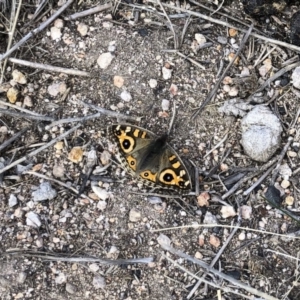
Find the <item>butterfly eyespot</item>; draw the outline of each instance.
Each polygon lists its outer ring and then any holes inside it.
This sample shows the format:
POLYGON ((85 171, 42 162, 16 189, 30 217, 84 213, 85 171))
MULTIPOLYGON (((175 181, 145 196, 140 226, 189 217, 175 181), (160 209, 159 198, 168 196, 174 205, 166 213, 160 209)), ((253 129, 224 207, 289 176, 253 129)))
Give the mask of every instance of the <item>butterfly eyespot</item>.
POLYGON ((146 171, 144 174, 144 177, 148 177, 149 175, 148 171, 147 173, 146 171))
POLYGON ((135 164, 135 161, 131 161, 130 164, 132 166, 136 165, 135 164))
POLYGON ((171 182, 174 178, 172 174, 168 173, 163 176, 163 180, 167 182, 171 182))
POLYGON ((124 149, 126 149, 126 150, 130 148, 131 144, 130 141, 126 140, 124 140, 122 144, 124 149))

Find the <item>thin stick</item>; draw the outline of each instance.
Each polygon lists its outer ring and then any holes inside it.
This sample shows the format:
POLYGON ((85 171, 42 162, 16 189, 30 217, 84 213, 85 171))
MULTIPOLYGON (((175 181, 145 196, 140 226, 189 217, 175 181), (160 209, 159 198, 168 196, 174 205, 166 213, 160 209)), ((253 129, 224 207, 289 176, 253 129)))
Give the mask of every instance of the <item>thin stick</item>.
MULTIPOLYGON (((200 18, 211 22, 217 24, 227 27, 235 29, 242 32, 246 33, 248 30, 242 29, 235 26, 229 23, 219 20, 221 19, 216 19, 197 12, 190 10, 185 9, 181 7, 175 7, 171 5, 165 3, 161 4, 167 8, 174 9, 185 12, 189 14, 200 18)), ((300 47, 292 44, 287 43, 277 40, 269 38, 266 37, 255 33, 251 33, 251 36, 267 42, 282 46, 291 50, 293 50, 297 52, 300 52, 300 47)), ((148 0, 148 2, 157 4, 156 0, 148 0)))
POLYGON ((193 59, 187 56, 186 56, 180 52, 178 51, 176 51, 176 55, 177 54, 182 57, 194 64, 198 67, 203 70, 205 70, 205 67, 193 59))
POLYGON ((219 87, 219 86, 224 79, 227 73, 231 67, 234 63, 236 59, 243 49, 251 33, 253 28, 253 24, 252 23, 242 41, 238 50, 235 54, 233 58, 229 64, 228 64, 221 77, 219 78, 214 87, 210 92, 206 98, 197 110, 193 113, 192 118, 192 119, 196 119, 195 118, 208 103, 212 100, 216 93, 219 87))
POLYGON ((234 185, 231 189, 221 196, 223 200, 227 198, 237 190, 241 185, 242 184, 255 176, 256 176, 265 170, 269 168, 278 161, 278 156, 277 156, 271 160, 264 165, 257 171, 248 176, 244 177, 235 184, 234 185))
POLYGON ((9 60, 10 62, 25 66, 27 66, 35 69, 39 69, 46 70, 52 72, 63 73, 76 76, 80 76, 91 77, 91 75, 89 72, 81 71, 73 69, 58 67, 44 64, 32 62, 14 58, 9 58, 9 60))
MULTIPOLYGON (((11 47, 11 45, 13 40, 16 27, 16 23, 17 24, 20 11, 22 4, 22 0, 20 0, 19 3, 16 14, 13 17, 14 9, 15 8, 11 8, 11 18, 13 22, 13 25, 9 33, 9 38, 7 48, 7 52, 11 47)), ((7 60, 5 60, 2 67, 2 71, 3 71, 1 75, 0 82, 1 84, 3 81, 4 73, 6 68, 7 60)), ((13 2, 15 3, 14 0, 13 2)))
POLYGON ((274 172, 271 179, 271 184, 274 184, 276 179, 276 177, 279 171, 280 166, 285 155, 289 147, 293 140, 293 137, 289 137, 288 140, 287 144, 285 145, 280 154, 278 160, 277 164, 274 170, 274 172))
POLYGON ((0 100, 0 105, 11 107, 17 110, 19 110, 25 112, 25 113, 37 116, 44 116, 33 111, 28 110, 19 106, 12 104, 11 103, 0 100))
POLYGON ((38 251, 27 250, 19 249, 12 249, 0 254, 3 256, 6 255, 20 256, 23 257, 35 257, 40 258, 44 260, 56 261, 75 262, 86 262, 88 263, 95 262, 103 264, 117 265, 142 263, 147 264, 154 261, 152 257, 145 258, 127 259, 120 259, 114 260, 98 258, 90 257, 76 256, 78 257, 71 256, 73 257, 66 257, 64 253, 54 253, 38 251))
POLYGON ((65 18, 65 20, 73 20, 84 17, 89 15, 94 14, 107 9, 112 8, 112 6, 111 2, 110 2, 103 5, 99 5, 90 9, 82 11, 78 13, 73 14, 68 17, 65 18))
MULTIPOLYGON (((211 267, 205 263, 183 252, 172 247, 171 246, 168 242, 169 239, 165 236, 161 234, 158 238, 157 240, 161 247, 166 251, 172 252, 171 253, 189 261, 198 265, 205 270, 212 273, 217 276, 229 282, 235 286, 243 289, 250 293, 258 296, 264 298, 262 299, 271 300, 279 300, 263 292, 257 290, 245 284, 238 280, 234 279, 234 278, 219 271, 211 267)), ((210 285, 212 283, 207 281, 206 283, 210 285)), ((193 273, 191 273, 193 277, 196 277, 193 273)), ((162 255, 166 258, 168 256, 164 255, 162 255)), ((197 276, 198 281, 199 280, 201 279, 197 276)), ((218 288, 220 288, 219 285, 218 288)))
POLYGON ((21 112, 15 112, 11 110, 5 109, 1 109, 0 107, 0 113, 7 115, 13 116, 16 117, 24 118, 41 121, 52 121, 56 120, 52 117, 44 116, 40 115, 40 116, 29 114, 19 113, 21 112))
POLYGON ((92 104, 89 104, 79 100, 76 101, 76 102, 85 106, 93 109, 100 112, 101 113, 107 116, 119 118, 126 120, 129 120, 135 122, 139 122, 141 121, 141 117, 134 117, 126 115, 116 112, 102 108, 92 104))
POLYGON ((300 66, 300 61, 297 62, 283 68, 277 72, 271 77, 267 80, 251 95, 247 98, 251 100, 251 97, 252 95, 262 91, 272 83, 270 82, 272 82, 287 72, 299 66, 300 66))
POLYGON ((25 127, 13 136, 0 145, 0 151, 1 151, 11 144, 12 143, 27 131, 30 127, 25 127))
MULTIPOLYGON (((240 224, 240 219, 237 225, 232 231, 217 254, 212 261, 209 266, 213 268, 215 264, 223 253, 237 231, 240 224)), ((187 299, 190 299, 203 281, 208 273, 207 270, 201 277, 187 297, 187 299)))
POLYGON ((163 12, 169 23, 170 27, 171 30, 173 34, 174 44, 174 48, 177 49, 178 49, 178 38, 176 34, 172 23, 161 2, 162 1, 158 0, 157 1, 159 4, 163 12))
POLYGON ((74 0, 69 0, 58 10, 48 19, 40 25, 40 26, 29 33, 18 42, 8 51, 5 54, 1 55, 0 56, 0 61, 1 61, 8 57, 22 45, 29 39, 36 35, 43 30, 50 24, 65 10, 72 4, 74 0))
POLYGON ((70 134, 78 129, 81 125, 82 124, 79 124, 52 140, 48 143, 35 150, 31 152, 27 155, 17 160, 1 169, 0 170, 0 174, 1 174, 8 170, 24 161, 29 158, 32 157, 36 156, 38 153, 42 151, 56 143, 58 141, 63 139, 70 134))
POLYGON ((45 127, 47 127, 47 129, 51 127, 67 123, 80 122, 85 122, 92 119, 98 118, 103 114, 101 113, 97 113, 95 114, 82 117, 72 118, 61 119, 53 122, 45 127))

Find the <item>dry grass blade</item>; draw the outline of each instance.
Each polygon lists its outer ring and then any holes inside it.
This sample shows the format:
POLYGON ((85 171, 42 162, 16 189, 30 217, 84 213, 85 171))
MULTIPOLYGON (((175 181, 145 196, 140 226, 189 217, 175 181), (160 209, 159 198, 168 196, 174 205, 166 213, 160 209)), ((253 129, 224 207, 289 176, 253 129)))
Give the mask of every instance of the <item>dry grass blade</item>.
POLYGON ((64 19, 69 20, 74 20, 80 18, 85 17, 89 15, 97 13, 105 10, 108 9, 112 8, 112 4, 110 2, 102 5, 99 5, 90 9, 77 13, 73 14, 66 18, 64 19))
POLYGON ((34 36, 36 35, 43 30, 50 24, 64 11, 72 4, 74 0, 69 0, 59 9, 48 19, 44 22, 37 28, 32 31, 25 36, 18 42, 8 51, 5 54, 1 55, 0 56, 0 61, 1 61, 8 57, 21 46, 29 39, 34 36))
POLYGON ((35 251, 26 250, 18 249, 10 249, 1 255, 11 255, 15 257, 34 257, 39 258, 43 260, 50 261, 76 262, 89 263, 96 262, 105 265, 119 265, 136 264, 138 263, 147 264, 154 261, 152 257, 145 258, 127 259, 117 259, 115 260, 99 258, 83 256, 84 255, 75 255, 69 254, 68 256, 63 253, 59 253, 35 251))
POLYGON ((79 124, 52 140, 48 143, 35 150, 31 152, 25 156, 17 160, 1 169, 0 170, 0 174, 1 174, 8 170, 24 161, 29 158, 32 157, 36 156, 38 153, 44 150, 54 144, 58 141, 65 138, 67 136, 78 129, 81 125, 82 124, 79 124))

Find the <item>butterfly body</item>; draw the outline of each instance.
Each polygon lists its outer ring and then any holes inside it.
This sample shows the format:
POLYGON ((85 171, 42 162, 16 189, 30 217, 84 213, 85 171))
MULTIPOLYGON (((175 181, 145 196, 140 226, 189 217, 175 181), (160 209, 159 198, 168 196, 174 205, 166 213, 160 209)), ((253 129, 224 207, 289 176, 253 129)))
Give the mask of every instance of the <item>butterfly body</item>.
POLYGON ((182 193, 190 191, 192 187, 191 177, 186 166, 172 147, 167 143, 168 135, 166 134, 159 136, 143 128, 127 124, 116 124, 108 127, 107 130, 109 135, 113 138, 117 145, 117 156, 123 167, 142 182, 148 186, 164 188, 178 191, 182 193))

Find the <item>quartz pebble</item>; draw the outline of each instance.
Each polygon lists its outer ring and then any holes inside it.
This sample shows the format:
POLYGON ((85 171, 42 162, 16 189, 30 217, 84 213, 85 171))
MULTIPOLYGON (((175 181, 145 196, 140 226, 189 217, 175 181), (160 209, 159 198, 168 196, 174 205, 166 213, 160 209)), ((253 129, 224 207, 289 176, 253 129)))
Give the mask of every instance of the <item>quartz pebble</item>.
POLYGON ((128 102, 132 100, 132 98, 131 94, 127 91, 123 91, 120 96, 123 101, 128 102))
POLYGON ((300 89, 300 68, 299 66, 293 70, 292 77, 293 86, 298 89, 300 89))
POLYGON ((62 284, 66 282, 67 278, 65 274, 64 273, 60 273, 55 279, 55 283, 58 284, 62 284))
POLYGON ((154 89, 155 88, 156 88, 158 84, 157 82, 158 81, 154 79, 150 79, 149 82, 149 86, 154 89))
POLYGON ((107 68, 111 63, 114 57, 114 55, 110 52, 105 53, 101 54, 97 60, 97 64, 99 65, 101 69, 107 69, 107 68))
POLYGON ((39 228, 41 226, 41 222, 39 217, 36 213, 32 212, 28 212, 30 213, 27 213, 26 218, 26 224, 29 226, 39 228))
POLYGON ((163 79, 167 80, 171 78, 172 76, 172 69, 164 67, 163 66, 162 71, 163 79))
POLYGON ((77 27, 77 31, 79 32, 81 36, 86 36, 88 32, 89 27, 85 24, 81 23, 79 23, 77 27))
POLYGON ((54 199, 57 195, 57 194, 56 190, 52 188, 51 184, 48 182, 42 182, 36 191, 32 192, 33 201, 37 202, 38 201, 50 200, 54 199))
POLYGON ((13 207, 13 206, 17 205, 18 202, 16 196, 12 194, 11 194, 8 201, 9 207, 13 207))

